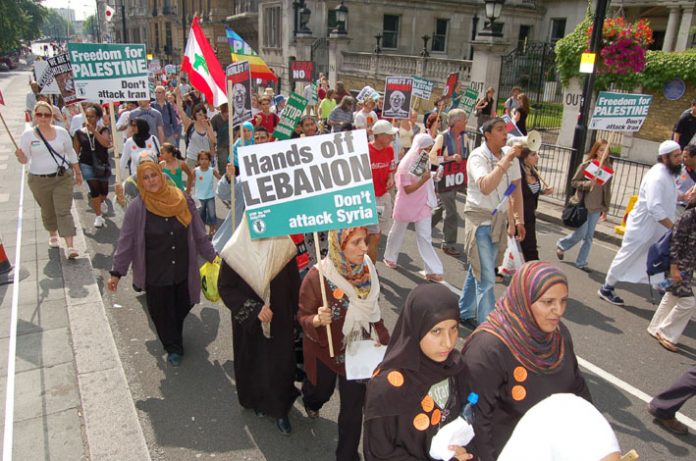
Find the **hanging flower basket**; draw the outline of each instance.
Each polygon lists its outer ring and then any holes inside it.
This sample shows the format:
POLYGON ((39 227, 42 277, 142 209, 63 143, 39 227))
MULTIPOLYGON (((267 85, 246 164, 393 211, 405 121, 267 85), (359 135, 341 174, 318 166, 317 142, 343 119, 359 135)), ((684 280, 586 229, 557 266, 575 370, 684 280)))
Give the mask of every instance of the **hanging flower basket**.
MULTIPOLYGON (((647 49, 653 41, 653 34, 648 21, 643 19, 632 24, 626 22, 623 17, 605 19, 602 32, 602 47, 600 52, 598 72, 608 74, 635 74, 643 71, 645 67, 647 49)), ((593 28, 591 24, 586 31, 588 50, 593 28)))

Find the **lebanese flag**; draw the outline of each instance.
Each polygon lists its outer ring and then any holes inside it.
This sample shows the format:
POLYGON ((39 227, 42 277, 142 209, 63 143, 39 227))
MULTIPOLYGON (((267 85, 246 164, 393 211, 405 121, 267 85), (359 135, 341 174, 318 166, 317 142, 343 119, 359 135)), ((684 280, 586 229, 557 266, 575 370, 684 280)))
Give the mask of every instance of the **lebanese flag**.
POLYGON ((111 7, 107 4, 105 4, 105 19, 109 22, 111 21, 114 15, 115 11, 115 9, 111 7))
POLYGON ((182 64, 182 70, 187 72, 192 86, 202 93, 203 93, 207 101, 217 107, 227 102, 225 74, 213 50, 202 31, 199 24, 199 19, 196 15, 192 22, 188 39, 186 46, 182 64))
POLYGON ((598 184, 602 185, 606 183, 612 176, 614 174, 614 170, 604 165, 600 165, 599 160, 593 159, 587 167, 584 172, 584 176, 590 180, 595 179, 598 184))

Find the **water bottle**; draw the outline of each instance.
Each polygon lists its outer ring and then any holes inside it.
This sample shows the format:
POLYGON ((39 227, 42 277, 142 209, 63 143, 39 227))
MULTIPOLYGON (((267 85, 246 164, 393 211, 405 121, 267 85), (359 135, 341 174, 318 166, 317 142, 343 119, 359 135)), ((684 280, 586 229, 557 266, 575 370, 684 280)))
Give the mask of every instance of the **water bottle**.
POLYGON ((477 403, 479 398, 478 394, 474 392, 471 392, 468 397, 467 400, 468 403, 463 408, 461 416, 467 423, 473 426, 474 414, 474 407, 477 403))

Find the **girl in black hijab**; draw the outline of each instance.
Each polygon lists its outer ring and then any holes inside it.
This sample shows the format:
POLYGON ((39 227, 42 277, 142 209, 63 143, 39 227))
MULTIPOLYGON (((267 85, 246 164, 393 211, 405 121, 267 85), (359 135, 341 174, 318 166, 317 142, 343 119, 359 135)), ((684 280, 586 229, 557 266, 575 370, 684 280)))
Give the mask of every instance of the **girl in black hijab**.
POLYGON ((135 119, 133 122, 137 128, 136 132, 132 136, 134 142, 139 148, 144 149, 146 148, 146 143, 150 137, 150 129, 149 125, 145 119, 135 119))
MULTIPOLYGON (((428 455, 432 439, 439 429, 459 416, 464 400, 458 393, 458 376, 463 368, 462 356, 454 350, 458 334, 458 301, 455 295, 440 284, 422 284, 413 289, 397 322, 384 359, 367 386, 363 448, 366 461, 391 460, 432 460, 428 455)), ((459 461, 473 458, 463 447, 451 446, 455 459, 459 461)))

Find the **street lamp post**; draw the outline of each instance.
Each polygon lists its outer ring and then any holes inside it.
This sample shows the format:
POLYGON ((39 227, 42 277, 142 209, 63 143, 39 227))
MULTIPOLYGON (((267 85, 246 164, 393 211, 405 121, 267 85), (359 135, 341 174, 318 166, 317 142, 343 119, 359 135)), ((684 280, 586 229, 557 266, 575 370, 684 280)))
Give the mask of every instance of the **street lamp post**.
MULTIPOLYGON (((575 171, 578 167, 585 150, 588 126, 587 126, 597 66, 595 65, 593 72, 586 77, 580 107, 580 111, 574 134, 569 168, 567 173, 566 190, 566 203, 573 193, 571 182, 575 171)), ((596 55, 599 53, 601 47, 603 26, 608 0, 598 0, 594 17, 593 28, 590 45, 590 51, 596 55)))
POLYGON ((426 58, 430 56, 430 55, 427 49, 427 44, 431 37, 426 34, 421 37, 423 41, 423 48, 420 54, 420 56, 426 58))
POLYGON ((348 8, 344 5, 344 1, 341 0, 341 3, 334 9, 336 18, 337 26, 332 32, 336 34, 343 35, 347 35, 347 30, 346 26, 348 15, 348 8))
POLYGON ((374 50, 374 53, 378 54, 382 52, 381 45, 381 41, 383 37, 381 33, 378 34, 373 37, 376 39, 376 46, 374 50))
POLYGON ((496 29, 494 25, 495 21, 500 17, 505 0, 484 0, 486 17, 488 18, 489 22, 485 28, 481 31, 480 35, 484 36, 497 37, 503 37, 502 31, 496 29))

